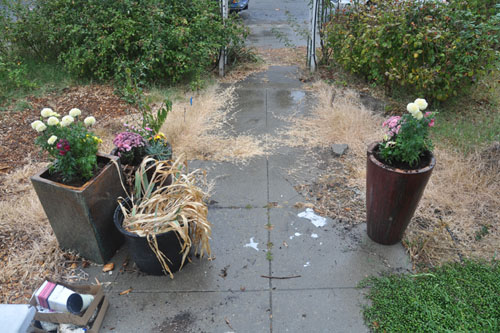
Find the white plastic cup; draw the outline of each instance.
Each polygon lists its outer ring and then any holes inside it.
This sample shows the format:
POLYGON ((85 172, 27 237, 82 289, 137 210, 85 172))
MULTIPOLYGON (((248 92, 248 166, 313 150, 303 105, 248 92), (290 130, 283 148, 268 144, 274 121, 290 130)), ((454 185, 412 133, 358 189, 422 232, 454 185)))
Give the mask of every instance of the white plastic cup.
POLYGON ((73 293, 74 294, 70 295, 67 301, 67 308, 70 313, 75 314, 79 314, 87 308, 91 303, 94 299, 94 295, 73 293))

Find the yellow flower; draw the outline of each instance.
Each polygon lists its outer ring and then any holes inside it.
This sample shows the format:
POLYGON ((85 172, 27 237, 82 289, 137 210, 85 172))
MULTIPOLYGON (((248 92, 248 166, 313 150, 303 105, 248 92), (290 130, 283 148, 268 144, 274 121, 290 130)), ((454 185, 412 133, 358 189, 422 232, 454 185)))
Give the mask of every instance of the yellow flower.
POLYGON ((50 126, 54 126, 58 124, 59 124, 59 120, 54 116, 50 116, 48 120, 47 119, 47 124, 50 126))
POLYGON ((40 126, 38 125, 43 124, 43 122, 39 120, 37 120, 31 123, 31 127, 36 130, 37 126, 40 126))
POLYGON ((40 124, 36 126, 35 130, 40 133, 41 132, 45 131, 47 128, 45 124, 44 123, 40 123, 40 124))
POLYGON ((409 103, 407 106, 407 111, 411 113, 412 114, 413 114, 420 110, 419 106, 415 103, 409 103))
POLYGON ((87 126, 91 126, 95 124, 96 120, 93 116, 89 116, 84 119, 84 124, 87 126))
POLYGON ((166 137, 162 132, 158 132, 156 136, 155 134, 154 140, 156 141, 162 139, 166 139, 166 137))
POLYGON ((74 120, 73 116, 67 115, 63 117, 61 121, 61 126, 64 127, 65 127, 71 124, 74 120))
POLYGON ((57 136, 53 135, 47 140, 47 143, 51 145, 54 144, 57 139, 57 136))
POLYGON ((69 115, 75 118, 76 117, 80 116, 81 114, 81 110, 77 109, 79 108, 74 108, 69 111, 69 115))
POLYGON ((418 105, 419 109, 422 111, 426 109, 428 105, 428 104, 425 99, 419 98, 418 98, 413 102, 418 105))
POLYGON ((54 112, 52 109, 48 108, 44 108, 43 110, 42 108, 41 115, 44 119, 45 118, 52 116, 54 112))

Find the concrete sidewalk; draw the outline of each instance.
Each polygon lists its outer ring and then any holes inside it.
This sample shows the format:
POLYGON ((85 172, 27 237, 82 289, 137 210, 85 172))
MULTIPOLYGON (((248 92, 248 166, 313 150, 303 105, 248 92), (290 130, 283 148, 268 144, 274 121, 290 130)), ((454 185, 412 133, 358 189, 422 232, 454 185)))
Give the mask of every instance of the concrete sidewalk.
MULTIPOLYGON (((306 201, 295 191, 294 186, 314 179, 321 171, 314 161, 307 164, 307 154, 299 149, 282 146, 266 157, 254 158, 246 166, 193 160, 189 168, 202 167, 208 171, 208 177, 217 181, 209 212, 209 220, 213 225, 212 249, 216 259, 212 261, 195 258, 171 279, 165 276, 148 276, 136 271, 118 272, 128 255, 126 248, 122 248, 112 261, 117 267, 112 275, 101 272, 101 267, 90 268, 91 278, 107 283, 106 292, 110 297, 110 306, 102 328, 103 332, 361 332, 367 331, 360 312, 365 301, 361 291, 355 287, 364 277, 386 271, 406 271, 411 267, 402 245, 382 246, 375 244, 367 238, 364 223, 349 230, 338 222, 328 219, 324 227, 317 227, 307 219, 296 216, 305 209, 294 208, 294 203, 306 201), (119 292, 133 288, 129 294, 120 296, 119 292), (272 242, 271 255, 266 252, 272 242), (296 170, 294 175, 289 175, 291 169, 296 170), (253 248, 249 243, 258 243, 253 248)), ((296 67, 271 67, 268 71, 256 74, 237 84, 238 105, 232 125, 236 134, 271 135, 287 124, 282 117, 293 113, 304 114, 310 111, 314 101, 309 93, 303 90, 296 67)))

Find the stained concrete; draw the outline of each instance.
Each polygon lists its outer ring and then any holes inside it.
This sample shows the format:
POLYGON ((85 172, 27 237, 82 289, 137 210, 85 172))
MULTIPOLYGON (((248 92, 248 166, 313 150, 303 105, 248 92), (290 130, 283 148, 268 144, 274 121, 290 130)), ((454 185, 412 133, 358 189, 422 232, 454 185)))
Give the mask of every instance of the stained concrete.
MULTIPOLYGON (((362 290, 356 287, 364 277, 390 272, 405 272, 411 270, 411 265, 402 245, 384 246, 373 243, 366 235, 366 227, 363 223, 353 227, 328 218, 324 226, 316 227, 307 219, 296 216, 305 209, 295 209, 295 203, 306 201, 296 190, 296 185, 311 183, 325 171, 325 164, 338 163, 330 149, 316 153, 275 141, 269 155, 254 158, 243 164, 207 161, 190 161, 190 167, 207 169, 208 179, 216 181, 209 208, 209 220, 213 224, 212 249, 215 259, 210 261, 192 256, 191 261, 172 279, 165 276, 148 276, 138 271, 130 260, 126 270, 119 271, 130 256, 126 248, 122 248, 113 259, 117 268, 112 275, 99 272, 97 267, 91 268, 92 277, 107 282, 106 292, 110 297, 110 308, 103 324, 103 332, 332 332, 367 332, 362 317, 362 308, 366 303, 362 290), (247 246, 251 239, 257 243, 258 250, 247 246), (125 296, 118 293, 131 288, 131 292, 125 296)), ((292 117, 308 115, 314 106, 314 96, 303 89, 298 70, 291 67, 272 67, 265 73, 257 74, 237 84, 238 106, 232 114, 232 135, 246 134, 263 135, 270 141, 291 123, 292 117), (264 77, 268 79, 259 88, 258 82, 264 77), (292 80, 290 87, 283 83, 292 80)))
MULTIPOLYGON (((302 86, 300 70, 294 66, 272 66, 267 71, 255 74, 235 84, 238 105, 230 115, 230 120, 225 130, 232 135, 253 135, 263 139, 272 148, 267 155, 254 158, 243 164, 207 161, 190 161, 190 169, 202 167, 216 184, 209 206, 209 220, 213 225, 211 245, 215 258, 211 261, 194 257, 173 279, 165 276, 149 276, 137 271, 126 248, 122 248, 112 260, 116 266, 112 275, 100 272, 98 267, 90 268, 91 278, 106 282, 106 292, 110 297, 110 307, 103 324, 102 332, 365 332, 368 328, 364 324, 361 311, 366 302, 362 289, 357 288, 359 281, 370 275, 411 270, 411 264, 401 244, 390 246, 376 245, 366 235, 366 227, 363 223, 353 227, 343 222, 327 219, 325 226, 316 227, 309 220, 296 216, 305 209, 296 209, 294 204, 306 201, 296 189, 297 185, 311 183, 324 173, 327 164, 338 163, 330 149, 312 151, 290 146, 276 139, 295 117, 309 115, 315 104, 315 97, 302 86), (258 250, 247 246, 251 239, 257 243, 258 250), (118 293, 131 288, 131 292, 125 295, 118 293), (124 271, 122 263, 129 262, 124 271)), ((277 1, 251 0, 249 10, 240 14, 251 25, 279 23, 287 17, 275 8, 289 8, 303 18, 307 1, 277 1)))

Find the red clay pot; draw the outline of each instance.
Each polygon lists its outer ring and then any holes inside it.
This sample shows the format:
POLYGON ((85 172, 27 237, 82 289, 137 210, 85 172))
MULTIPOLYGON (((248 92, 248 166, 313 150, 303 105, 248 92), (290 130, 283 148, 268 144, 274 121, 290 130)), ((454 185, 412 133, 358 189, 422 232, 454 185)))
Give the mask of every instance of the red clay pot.
POLYGON ((380 162, 374 155, 374 151, 378 146, 379 143, 371 143, 367 151, 366 199, 367 217, 367 232, 369 237, 374 241, 381 244, 388 245, 396 244, 401 240, 406 229, 417 207, 436 162, 434 157, 431 153, 430 163, 426 166, 422 168, 413 170, 403 170, 391 167, 380 162))

